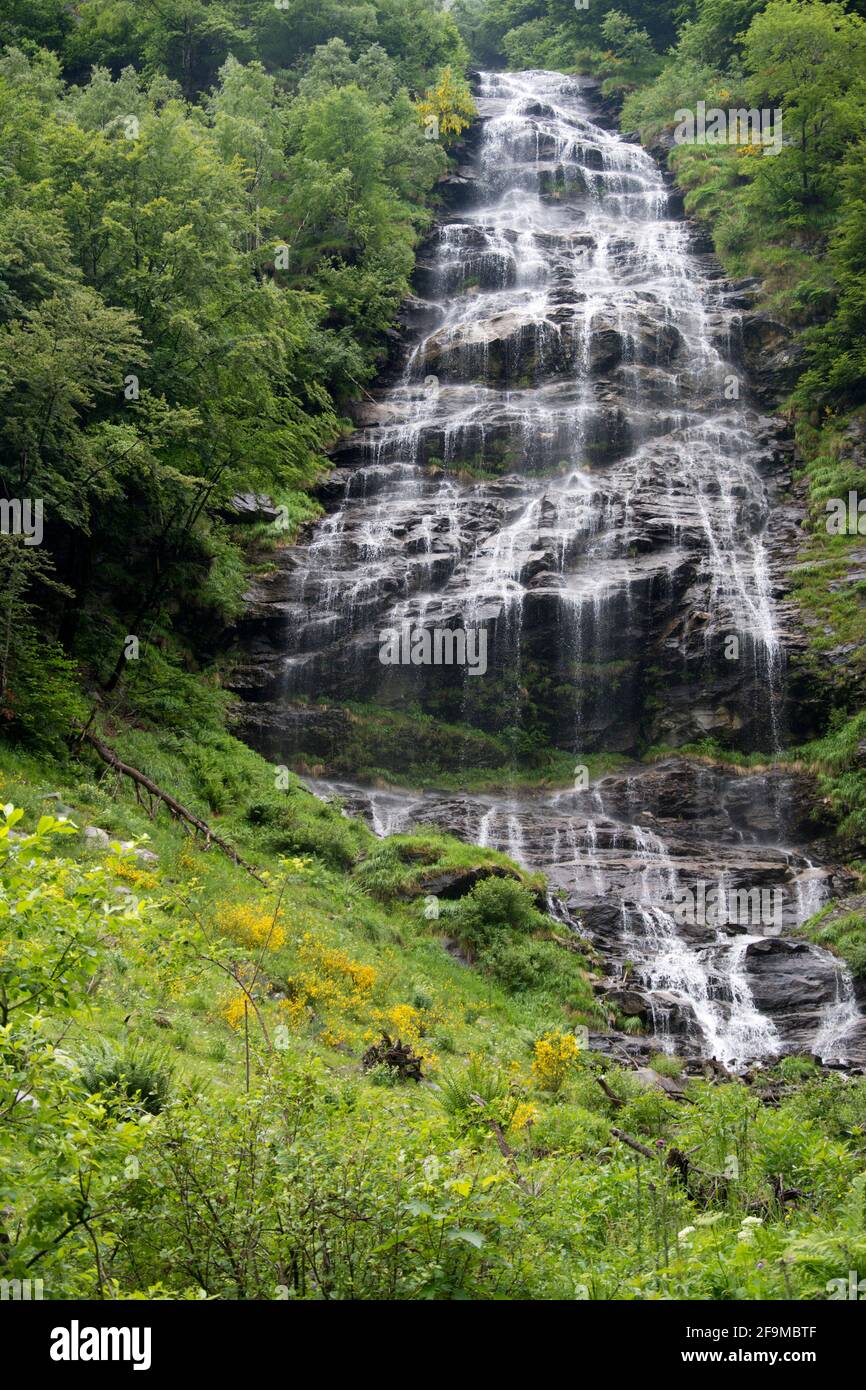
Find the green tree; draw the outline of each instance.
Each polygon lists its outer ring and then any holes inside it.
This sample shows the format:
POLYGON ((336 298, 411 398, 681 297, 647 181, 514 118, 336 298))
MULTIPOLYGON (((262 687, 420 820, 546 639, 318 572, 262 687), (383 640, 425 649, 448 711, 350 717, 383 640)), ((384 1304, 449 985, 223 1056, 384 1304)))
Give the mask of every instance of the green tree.
POLYGON ((782 110, 784 147, 780 155, 762 160, 753 188, 757 199, 768 197, 783 216, 798 219, 809 208, 833 198, 837 182, 836 165, 847 144, 864 132, 863 99, 866 94, 866 23, 858 16, 846 13, 842 5, 814 0, 773 0, 750 24, 744 40, 744 62, 750 77, 746 90, 749 101, 782 110))
POLYGON ((639 28, 630 16, 618 10, 612 10, 606 16, 601 25, 601 36, 617 56, 632 64, 640 64, 652 56, 653 50, 649 35, 644 29, 639 28))
POLYGON ((805 335, 810 366, 798 384, 797 399, 807 409, 829 401, 844 407, 866 402, 866 190, 863 173, 866 162, 866 145, 865 141, 850 148, 838 176, 841 214, 830 243, 829 258, 837 286, 835 308, 827 323, 812 327, 805 335))

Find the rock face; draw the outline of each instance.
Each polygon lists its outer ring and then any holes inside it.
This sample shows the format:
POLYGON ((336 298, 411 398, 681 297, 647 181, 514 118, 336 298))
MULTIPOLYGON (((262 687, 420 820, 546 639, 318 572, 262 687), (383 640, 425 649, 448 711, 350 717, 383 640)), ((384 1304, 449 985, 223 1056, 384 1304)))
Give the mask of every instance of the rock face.
POLYGON ((407 339, 403 377, 357 408, 358 431, 334 453, 335 472, 322 490, 329 518, 253 587, 243 639, 249 657, 237 685, 244 698, 274 703, 295 695, 417 704, 434 715, 494 731, 530 719, 551 743, 574 750, 635 752, 648 743, 678 744, 711 736, 745 747, 771 747, 785 723, 783 667, 798 634, 775 618, 773 601, 789 558, 790 531, 777 521, 779 492, 789 479, 791 448, 783 422, 765 413, 765 401, 787 347, 780 327, 749 312, 751 284, 729 285, 695 228, 672 215, 666 182, 649 156, 591 121, 578 83, 540 77, 525 84, 552 88, 549 100, 524 99, 520 87, 493 78, 481 85, 478 155, 447 184, 449 211, 421 252, 414 296, 405 308, 407 339), (483 626, 487 633, 488 675, 482 684, 460 667, 388 667, 379 661, 380 632, 405 624, 454 629, 483 626))
MULTIPOLYGON (((334 472, 320 492, 329 514, 250 591, 237 691, 246 701, 244 734, 277 761, 331 746, 341 736, 334 703, 369 700, 498 733, 507 728, 583 755, 600 749, 633 755, 650 743, 676 746, 713 736, 739 749, 778 747, 786 729, 786 658, 803 645, 783 589, 799 516, 787 499, 792 447, 783 423, 766 410, 796 365, 782 329, 752 311, 754 284, 726 282, 703 234, 686 222, 651 156, 592 120, 581 82, 554 74, 482 75, 474 157, 441 185, 446 214, 420 253, 414 296, 406 306, 404 373, 357 408, 357 432, 334 453, 334 472), (485 634, 485 665, 382 660, 385 634, 407 631, 485 634)), ((557 798, 505 802, 458 796, 410 798, 342 789, 381 834, 420 820, 502 849, 546 871, 565 894, 566 912, 603 948, 622 999, 638 994, 650 1028, 665 1047, 685 1039, 725 1061, 742 1062, 819 1044, 834 1058, 863 1046, 855 1017, 842 1037, 833 1037, 830 1016, 849 988, 832 957, 787 936, 838 884, 818 851, 804 852, 817 827, 804 784, 778 774, 744 777, 676 760, 557 798), (709 891, 740 893, 756 920, 705 911, 709 891), (678 895, 701 893, 694 919, 674 916, 678 895)))
POLYGON ((786 327, 762 314, 744 315, 741 326, 742 356, 749 373, 750 388, 757 399, 771 406, 795 385, 802 363, 802 347, 792 340, 792 335, 786 327))
POLYGON ((435 826, 472 842, 506 851, 521 863, 543 869, 558 896, 550 907, 590 940, 603 955, 610 977, 604 999, 620 1015, 642 1017, 658 1046, 707 1055, 731 1065, 792 1051, 814 1053, 826 1060, 866 1063, 866 1022, 860 1014, 851 979, 832 955, 796 937, 796 929, 827 900, 851 887, 848 874, 817 860, 818 849, 806 843, 821 823, 813 786, 802 774, 773 769, 750 776, 677 758, 602 778, 586 789, 515 798, 365 790, 346 783, 310 783, 320 796, 340 798, 347 814, 363 815, 379 835, 402 833, 414 827, 435 826))

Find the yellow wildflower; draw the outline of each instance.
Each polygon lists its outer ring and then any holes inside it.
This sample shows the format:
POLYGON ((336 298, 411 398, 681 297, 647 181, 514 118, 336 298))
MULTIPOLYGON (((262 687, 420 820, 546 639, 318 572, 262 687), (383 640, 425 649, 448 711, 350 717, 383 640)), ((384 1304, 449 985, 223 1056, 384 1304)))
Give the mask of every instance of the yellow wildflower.
POLYGON ((529 1102, 522 1102, 517 1105, 511 1121, 510 1130, 517 1132, 529 1127, 537 1120, 539 1112, 537 1106, 529 1102))
POLYGON ((532 1071, 536 1084, 543 1089, 554 1092, 560 1090, 580 1053, 575 1035, 551 1032, 546 1034, 535 1043, 532 1071))
POLYGON ((240 945, 253 949, 265 947, 276 952, 285 942, 286 936, 284 928, 274 920, 274 912, 259 905, 248 903, 236 904, 225 903, 217 905, 218 922, 222 931, 240 945))
POLYGON ((234 1029, 238 1029, 243 1023, 248 1004, 247 995, 242 991, 230 998, 224 1007, 224 1014, 230 1026, 234 1029))

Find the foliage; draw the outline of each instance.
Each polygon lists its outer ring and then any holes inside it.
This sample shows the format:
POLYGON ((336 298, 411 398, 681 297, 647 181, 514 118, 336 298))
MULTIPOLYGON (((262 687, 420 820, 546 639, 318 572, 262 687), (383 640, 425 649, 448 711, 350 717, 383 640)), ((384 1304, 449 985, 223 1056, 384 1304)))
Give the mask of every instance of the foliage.
MULTIPOLYGON (((597 1297, 754 1298, 822 1297, 863 1240, 863 1203, 855 1196, 866 1104, 863 1078, 823 1077, 786 1063, 778 1106, 762 1106, 753 1086, 691 1082, 688 1106, 646 1089, 608 1061, 606 1085, 626 1103, 615 1110, 594 1079, 601 1060, 579 1051, 566 1012, 541 988, 508 995, 491 978, 457 963, 411 906, 378 906, 347 876, 307 861, 270 862, 274 888, 263 891, 226 860, 195 850, 181 830, 99 791, 83 770, 80 791, 61 785, 65 801, 82 797, 90 815, 127 817, 130 837, 149 825, 161 861, 131 895, 116 846, 105 858, 85 853, 63 821, 26 831, 33 810, 11 824, 20 834, 1 866, 7 905, 27 886, 26 976, 0 1035, 0 1141, 7 1277, 42 1277, 54 1297, 299 1298, 530 1298, 597 1297), (448 1032, 455 1055, 433 1072, 438 1088, 385 1086, 360 1061, 382 1032, 403 1039, 425 1066, 434 1040, 448 1032), (224 1015, 228 967, 249 949, 249 923, 261 972, 245 1029, 232 1030, 224 1015), (662 1158, 675 1143, 705 1172, 739 1172, 723 1198, 709 1202, 684 1190, 662 1158), (287 936, 277 949, 261 953, 262 923, 271 923, 279 897, 287 936), (55 966, 71 938, 92 951, 61 983, 55 966), (609 1120, 662 1154, 660 1160, 640 1158, 610 1135, 609 1120), (778 1175, 805 1194, 782 1214, 769 1186, 778 1175), (305 1003, 295 1024, 289 1005, 305 1003)), ((492 879, 477 886, 467 921, 529 942, 537 910, 516 881, 492 879)), ((39 805, 39 774, 27 763, 28 799, 39 805)), ((0 771, 7 783, 20 775, 8 758, 0 771)), ((236 754, 254 780, 255 754, 236 754)), ((174 783, 192 775, 177 759, 174 783)), ((241 804, 232 810, 234 827, 245 823, 241 804)))
POLYGON ((119 1104, 139 1106, 148 1114, 158 1114, 165 1106, 171 1089, 173 1066, 165 1051, 149 1043, 136 1040, 121 1049, 106 1039, 98 1044, 91 1045, 79 1059, 82 1085, 90 1095, 99 1094, 110 1104, 116 1096, 119 1104))
POLYGON ((512 1126, 521 1103, 522 1089, 516 1076, 508 1074, 498 1065, 477 1054, 471 1054, 463 1066, 444 1073, 440 1082, 440 1104, 460 1133, 481 1135, 485 1132, 491 1119, 507 1130, 512 1126))
POLYGON ((106 874, 101 868, 78 869, 77 865, 54 857, 45 862, 55 836, 75 834, 75 825, 65 819, 43 814, 30 834, 15 830, 24 812, 8 803, 2 810, 4 824, 0 825, 0 868, 3 874, 3 895, 0 899, 0 919, 3 923, 3 943, 0 958, 0 1024, 5 1025, 22 1010, 22 1018, 44 1009, 68 1007, 91 975, 98 959, 103 932, 112 916, 122 916, 127 910, 123 904, 111 905, 105 901, 106 874))
POLYGON ((579 7, 568 0, 457 0, 453 11, 477 62, 487 67, 501 66, 504 57, 513 66, 544 66, 569 70, 575 68, 578 55, 591 53, 604 64, 605 52, 620 42, 629 48, 629 59, 642 59, 648 50, 661 53, 673 42, 682 7, 669 3, 659 4, 649 0, 621 0, 617 3, 579 7), (634 43, 635 34, 647 35, 634 43))
POLYGON ((556 1093, 561 1090, 577 1060, 579 1050, 576 1038, 571 1034, 552 1032, 545 1035, 535 1043, 532 1073, 536 1084, 542 1089, 556 1093))
POLYGON ((415 105, 422 125, 435 138, 442 138, 446 144, 450 143, 466 129, 475 113, 475 108, 467 82, 456 79, 449 65, 440 74, 436 83, 428 89, 424 98, 415 105))
MULTIPOLYGON (((439 787, 482 792, 523 786, 568 785, 574 782, 575 755, 550 747, 542 735, 509 729, 493 732, 464 723, 451 723, 441 712, 429 713, 403 705, 399 709, 355 702, 343 706, 323 705, 330 716, 320 724, 311 719, 302 751, 294 757, 294 767, 318 776, 343 777, 374 785, 380 778, 399 786, 439 787)), ((592 777, 615 768, 622 761, 616 754, 590 755, 585 762, 592 777)))
POLYGON ((529 892, 513 878, 487 877, 476 883, 469 893, 456 904, 448 919, 449 928, 454 932, 464 949, 475 955, 481 954, 505 934, 523 936, 547 928, 547 919, 537 909, 529 892))
POLYGON ((2 642, 1 693, 13 733, 31 739, 38 714, 56 746, 77 713, 63 690, 76 664, 87 684, 103 686, 131 717, 182 727, 197 721, 221 727, 225 705, 209 697, 222 678, 213 661, 227 619, 237 616, 244 587, 245 538, 231 531, 231 497, 240 492, 292 498, 289 532, 315 510, 307 498, 342 427, 341 408, 376 371, 413 266, 415 244, 429 222, 428 196, 447 162, 441 142, 425 140, 412 96, 430 83, 447 139, 463 130, 472 108, 462 73, 466 55, 453 21, 429 0, 382 0, 360 7, 333 5, 314 21, 294 2, 277 9, 265 0, 171 0, 156 10, 121 0, 85 0, 71 25, 64 9, 45 0, 30 17, 15 5, 0 32, 0 139, 8 154, 0 200, 0 496, 41 499, 45 515, 44 557, 19 556, 0 619, 15 640, 2 642), (39 707, 29 672, 37 631, 44 645, 47 697, 39 707), (137 639, 141 655, 129 659, 128 636, 137 639), (187 675, 205 691, 199 702, 187 675))
POLYGON ((421 830, 411 834, 394 835, 375 844, 371 852, 357 867, 355 877, 365 890, 384 900, 395 896, 416 897, 424 895, 428 885, 451 871, 482 871, 486 869, 505 869, 514 877, 515 885, 526 876, 505 854, 495 850, 468 845, 442 832, 421 830))

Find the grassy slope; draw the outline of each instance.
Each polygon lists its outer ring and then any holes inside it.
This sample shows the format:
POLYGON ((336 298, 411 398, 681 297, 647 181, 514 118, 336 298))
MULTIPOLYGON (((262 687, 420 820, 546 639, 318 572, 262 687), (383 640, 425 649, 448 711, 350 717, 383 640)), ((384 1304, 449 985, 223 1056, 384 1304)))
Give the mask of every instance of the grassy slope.
MULTIPOLYGON (((112 866, 119 890, 130 889, 172 934, 182 920, 197 917, 218 942, 241 908, 268 919, 280 894, 283 943, 264 955, 265 998, 259 1006, 272 1034, 282 1024, 289 1027, 289 1066, 350 1081, 395 1147, 405 1141, 407 1124, 422 1134, 442 1112, 429 1089, 411 1087, 411 1096, 393 1093, 387 1073, 364 1082, 359 1065, 361 1054, 384 1031, 408 1040, 423 1057, 425 1074, 434 1076, 457 1057, 496 1055, 498 1067, 527 1070, 535 1038, 565 1020, 559 1002, 542 993, 517 998, 443 948, 440 925, 426 920, 417 900, 398 898, 398 892, 418 893, 423 885, 422 864, 429 872, 487 864, 510 870, 536 891, 540 886, 497 852, 480 850, 437 834, 399 839, 411 852, 404 865, 386 864, 374 879, 375 897, 361 888, 350 870, 358 861, 369 870, 376 841, 361 823, 348 821, 295 784, 275 795, 272 767, 231 738, 212 734, 201 748, 138 730, 115 728, 111 742, 120 753, 204 817, 274 882, 265 890, 223 855, 191 838, 161 810, 153 820, 111 772, 98 765, 57 767, 0 747, 0 786, 3 801, 25 808, 21 829, 31 829, 41 813, 69 814, 79 826, 98 825, 119 838, 142 839, 159 857, 158 866, 139 867, 108 849, 95 852, 112 866), (297 1012, 286 1009, 292 979, 310 984, 297 1012)), ((236 1102, 245 1087, 244 1031, 230 1009, 239 992, 220 970, 179 968, 167 951, 164 966, 119 947, 94 993, 63 1034, 64 1050, 81 1059, 101 1040, 122 1049, 131 1041, 159 1048, 175 1075, 174 1087, 236 1102)), ((28 1157, 13 1141, 10 1164, 22 1186, 11 1191, 26 1206, 28 1157)), ((87 860, 95 853, 79 838, 61 843, 60 853, 87 860)), ((253 1039, 253 1077, 267 1065, 259 1035, 253 1039)))
MULTIPOLYGON (((814 1080, 806 1063, 782 1064, 782 1107, 766 1108, 748 1086, 691 1083, 692 1107, 643 1089, 633 1076, 583 1051, 564 1068, 560 1087, 535 1045, 544 1032, 568 1033, 591 1014, 538 987, 511 991, 442 947, 442 922, 426 920, 418 902, 400 900, 394 890, 419 887, 418 860, 462 865, 484 861, 508 867, 505 858, 427 834, 397 840, 413 854, 390 859, 365 893, 354 869, 382 854, 368 833, 294 787, 280 796, 295 810, 279 824, 262 809, 274 805, 271 768, 242 746, 220 736, 187 757, 165 737, 115 729, 115 746, 215 822, 221 832, 274 878, 266 890, 213 849, 205 850, 160 812, 153 822, 123 786, 97 768, 44 765, 4 749, 0 758, 3 799, 25 807, 25 827, 47 806, 130 839, 147 833, 160 863, 141 869, 106 851, 119 887, 131 889, 164 926, 166 957, 144 961, 120 937, 97 986, 64 1034, 63 1049, 79 1057, 99 1038, 144 1041, 163 1049, 174 1070, 174 1092, 187 1091, 230 1123, 246 1085, 243 1027, 226 1017, 237 991, 219 970, 178 965, 170 945, 182 922, 197 914, 216 943, 230 939, 240 909, 267 918, 281 884, 283 943, 265 955, 260 1007, 272 1034, 287 1024, 284 1049, 275 1063, 252 1028, 252 1088, 273 1086, 287 1098, 303 1077, 321 1096, 313 1127, 294 1136, 314 1172, 325 1151, 349 1162, 362 1133, 376 1133, 367 1153, 368 1204, 397 1183, 420 1224, 389 1275, 340 1267, 343 1295, 512 1297, 819 1297, 859 1242, 843 1203, 861 1165, 859 1136, 866 1116, 866 1084, 814 1080), (611 1122, 663 1153, 671 1141, 688 1148, 704 1172, 721 1172, 734 1154, 739 1177, 711 1199, 698 1180, 687 1194, 656 1161, 642 1160, 611 1137, 611 1122), (361 1072, 360 1055, 383 1028, 414 1042, 431 1084, 395 1083, 388 1071, 361 1072), (417 1251, 430 1237, 431 1209, 467 1257, 457 1268, 440 1258, 435 1279, 417 1251), (466 1090, 480 1091, 503 1121, 512 1158, 506 1157, 466 1100, 466 1090), (768 1177, 776 1171, 811 1194, 785 1214, 773 1203, 768 1177), (603 1074, 625 1104, 615 1107, 596 1083, 603 1074)), ((54 1295, 93 1295, 84 1246, 79 1259, 47 1267, 54 1295)), ((4 1200, 27 1204, 28 1152, 12 1140, 4 1200)), ((193 1296, 196 1280, 162 1258, 160 1287, 193 1296)), ((238 1297, 233 1281, 214 1270, 207 1292, 238 1297)), ((59 851, 80 857, 94 852, 72 839, 59 851)), ((156 1164, 165 1114, 149 1135, 156 1164)), ((274 1296, 247 1279, 241 1296, 274 1296)), ((119 1295, 139 1285, 120 1274, 119 1295)), ((322 1296, 306 1282, 298 1296, 322 1296)))
MULTIPOLYGON (((349 821, 294 782, 287 792, 274 793, 272 767, 230 737, 213 735, 210 748, 192 750, 193 765, 207 752, 210 785, 170 739, 138 730, 115 731, 113 747, 209 822, 273 881, 266 890, 214 848, 206 849, 161 810, 153 820, 108 768, 47 765, 4 747, 0 751, 0 791, 3 801, 25 808, 25 829, 42 813, 63 808, 76 824, 101 826, 119 840, 140 839, 160 857, 154 870, 118 865, 118 881, 156 904, 190 903, 220 933, 222 916, 241 903, 270 911, 282 884, 285 946, 268 954, 267 973, 276 981, 298 970, 297 949, 306 933, 377 971, 377 986, 358 1017, 339 1020, 356 1053, 374 1038, 388 1011, 399 1006, 417 1011, 418 998, 432 1001, 422 1009, 428 1054, 467 1053, 481 1046, 495 1024, 508 1061, 515 1060, 530 1036, 566 1021, 561 1005, 542 994, 518 999, 444 949, 440 924, 425 919, 421 901, 425 877, 447 869, 489 865, 509 870, 535 891, 542 885, 497 851, 480 849, 429 831, 390 842, 407 848, 406 863, 385 863, 375 875, 377 842, 361 822, 349 821), (354 868, 357 860, 377 893, 365 891, 354 868), (223 801, 223 813, 214 813, 213 800, 223 801)), ((136 1032, 174 1047, 190 1074, 239 1079, 243 1051, 238 1036, 226 1023, 221 1009, 233 990, 217 975, 175 995, 152 989, 148 980, 123 971, 111 987, 101 989, 90 1020, 81 1029, 121 1037, 121 1020, 134 1005, 136 1032), (172 1020, 170 1030, 152 1022, 155 1015, 172 1020)), ((316 1050, 326 1018, 321 1016, 299 1035, 298 1047, 316 1050)), ((62 851, 83 858, 92 853, 78 836, 62 851)), ((591 1020, 577 1010, 572 1023, 591 1020)))

